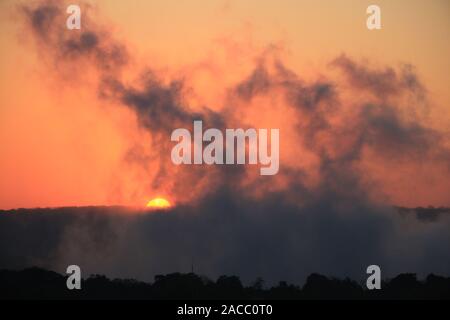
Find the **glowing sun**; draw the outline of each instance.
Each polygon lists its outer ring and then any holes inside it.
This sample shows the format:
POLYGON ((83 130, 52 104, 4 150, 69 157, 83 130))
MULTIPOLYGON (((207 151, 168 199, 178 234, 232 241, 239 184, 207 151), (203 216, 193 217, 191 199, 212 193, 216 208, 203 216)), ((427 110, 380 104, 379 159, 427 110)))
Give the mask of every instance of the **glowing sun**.
POLYGON ((147 203, 146 207, 162 209, 171 207, 171 205, 169 201, 163 198, 154 198, 147 203))

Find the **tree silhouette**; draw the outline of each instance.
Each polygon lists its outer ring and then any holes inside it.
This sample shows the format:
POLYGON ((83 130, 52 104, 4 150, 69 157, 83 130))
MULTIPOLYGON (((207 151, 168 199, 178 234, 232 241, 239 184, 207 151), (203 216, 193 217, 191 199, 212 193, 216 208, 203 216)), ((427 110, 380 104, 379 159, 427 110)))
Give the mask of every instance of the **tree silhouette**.
POLYGON ((302 288, 282 281, 276 286, 265 288, 263 278, 257 278, 255 282, 246 288, 237 276, 220 276, 215 282, 207 278, 191 273, 186 274, 176 273, 155 276, 154 282, 150 284, 131 279, 117 279, 111 280, 103 275, 92 275, 88 278, 82 280, 82 290, 68 290, 66 286, 67 277, 54 272, 38 268, 30 268, 20 271, 0 270, 0 299, 151 299, 155 300, 174 299, 211 299, 215 300, 240 299, 296 300, 301 299, 405 299, 450 299, 450 278, 431 274, 423 281, 419 281, 415 274, 408 273, 399 275, 390 280, 383 281, 381 290, 369 290, 352 280, 331 278, 318 274, 311 274, 302 288))

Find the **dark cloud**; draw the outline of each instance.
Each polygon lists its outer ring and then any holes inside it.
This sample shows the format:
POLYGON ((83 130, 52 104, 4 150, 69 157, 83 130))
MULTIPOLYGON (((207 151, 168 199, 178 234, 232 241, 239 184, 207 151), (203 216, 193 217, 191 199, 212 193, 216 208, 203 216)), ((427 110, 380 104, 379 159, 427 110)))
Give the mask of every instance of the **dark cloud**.
POLYGON ((216 167, 205 170, 198 168, 174 168, 170 162, 170 150, 172 146, 170 135, 174 128, 192 128, 194 120, 203 120, 205 127, 226 128, 225 121, 222 115, 207 108, 197 111, 190 110, 189 106, 184 102, 183 93, 185 87, 182 80, 173 80, 167 83, 161 80, 151 67, 144 68, 137 80, 129 83, 122 79, 121 71, 130 64, 130 56, 126 47, 109 33, 107 29, 96 24, 90 16, 91 8, 83 3, 83 22, 81 31, 68 31, 65 27, 66 14, 64 2, 56 1, 44 1, 20 7, 26 25, 31 31, 44 59, 57 66, 57 72, 67 73, 69 78, 74 77, 92 70, 97 71, 98 81, 97 94, 101 98, 130 109, 137 115, 138 124, 152 134, 153 154, 140 153, 140 146, 132 146, 124 159, 131 165, 140 167, 144 171, 155 170, 154 166, 150 170, 149 161, 158 161, 157 173, 150 184, 153 188, 162 186, 168 180, 167 175, 178 176, 179 182, 172 186, 173 192, 179 194, 187 194, 194 188, 184 187, 187 180, 195 180, 199 185, 210 176, 218 182, 222 177, 241 170, 222 167, 216 167))
MULTIPOLYGON (((97 68, 104 72, 116 72, 122 67, 128 63, 129 57, 125 46, 111 38, 110 34, 106 29, 96 26, 94 22, 90 19, 88 14, 83 15, 83 25, 88 27, 80 30, 70 31, 65 28, 67 16, 65 12, 65 3, 61 1, 46 1, 39 4, 21 5, 19 8, 23 15, 25 23, 35 40, 44 59, 53 63, 60 68, 62 64, 92 63, 97 68)), ((78 73, 87 66, 83 64, 78 66, 78 73)), ((90 6, 86 5, 82 9, 90 10, 90 6)))
MULTIPOLYGON (((325 77, 319 81, 307 83, 285 65, 278 55, 278 50, 270 48, 263 52, 255 68, 248 77, 229 90, 229 103, 220 113, 206 107, 192 111, 183 95, 187 89, 183 80, 177 79, 163 82, 150 66, 145 68, 136 82, 128 83, 121 79, 120 72, 128 63, 129 55, 125 46, 115 39, 104 29, 91 21, 88 10, 83 16, 84 22, 82 32, 68 32, 62 26, 66 16, 62 2, 45 1, 41 4, 22 7, 26 23, 31 29, 38 43, 46 49, 42 54, 59 65, 68 65, 81 60, 88 63, 99 72, 98 95, 120 105, 128 107, 136 113, 139 124, 152 134, 155 147, 159 154, 168 155, 172 145, 168 137, 174 128, 191 128, 194 120, 202 120, 207 127, 225 128, 230 120, 236 125, 246 126, 233 112, 233 102, 250 100, 256 96, 269 96, 276 91, 282 92, 288 104, 297 111, 299 124, 298 137, 309 150, 320 157, 323 170, 346 171, 353 175, 349 167, 356 161, 361 161, 361 153, 366 147, 375 150, 380 156, 390 159, 412 157, 428 162, 431 150, 442 149, 439 153, 444 156, 449 152, 441 147, 442 135, 430 128, 425 127, 417 118, 407 118, 398 99, 406 92, 420 99, 409 102, 408 110, 420 110, 426 92, 410 65, 403 65, 398 71, 391 67, 372 69, 342 54, 330 64, 339 68, 345 75, 351 88, 356 92, 370 91, 374 96, 357 98, 363 100, 349 102, 341 100, 342 86, 325 77), (338 125, 334 120, 336 116, 342 118, 338 125), (330 137, 327 142, 322 141, 324 136, 330 137), (346 146, 337 150, 335 146, 346 146)), ((166 157, 161 159, 159 176, 167 175, 170 169, 166 166, 166 157)), ((131 152, 129 159, 134 159, 143 166, 148 166, 146 157, 132 156, 136 152, 131 152)), ((204 170, 195 170, 199 176, 204 175, 204 170)), ((323 172, 329 176, 331 172, 323 172)), ((216 172, 220 170, 207 170, 216 172)))
POLYGON ((379 158, 388 161, 436 162, 450 156, 449 149, 442 143, 446 139, 444 134, 432 128, 426 126, 418 115, 422 109, 427 109, 426 91, 418 79, 411 65, 402 65, 399 70, 389 67, 379 69, 367 67, 358 63, 343 54, 332 62, 331 66, 340 67, 349 82, 336 84, 332 79, 326 78, 310 83, 304 81, 277 58, 263 58, 264 63, 257 66, 252 74, 231 90, 231 95, 247 101, 257 96, 270 96, 277 92, 281 92, 289 105, 297 111, 298 121, 298 138, 307 149, 319 157, 324 184, 332 184, 351 187, 355 192, 361 189, 358 173, 354 169, 354 165, 363 161, 363 152, 368 149, 376 153, 379 158), (349 101, 342 98, 347 83, 354 98, 349 101), (404 94, 413 98, 402 101, 404 94), (363 95, 367 91, 374 95, 363 95))
POLYGON ((415 214, 417 219, 424 222, 436 222, 441 218, 450 215, 450 208, 442 207, 435 208, 433 207, 429 207, 425 208, 421 207, 414 208, 396 207, 400 214, 404 216, 415 214))
POLYGON ((408 64, 403 65, 400 72, 396 72, 393 68, 389 67, 380 70, 376 69, 371 69, 361 64, 357 63, 345 55, 341 55, 332 62, 332 65, 339 67, 344 73, 351 85, 358 89, 367 90, 380 97, 386 97, 392 95, 398 94, 405 90, 417 92, 422 92, 424 89, 421 83, 419 82, 412 66, 408 64))
POLYGON ((255 95, 267 92, 269 88, 273 85, 270 77, 267 71, 263 65, 259 65, 259 66, 255 68, 249 77, 238 85, 236 87, 236 92, 238 95, 240 97, 247 100, 251 98, 255 95))
POLYGON ((391 107, 383 105, 374 105, 370 104, 363 107, 360 115, 362 132, 366 139, 366 143, 374 147, 378 152, 392 156, 418 157, 429 154, 430 149, 440 144, 441 136, 437 131, 423 126, 417 122, 403 120, 395 109, 391 107))
MULTIPOLYGON (((89 65, 82 64, 77 72, 84 72, 83 68, 95 68, 99 73, 99 97, 110 99, 130 108, 138 115, 139 123, 154 133, 161 131, 166 133, 171 132, 173 127, 191 124, 194 119, 202 120, 208 116, 216 122, 220 119, 220 115, 214 114, 210 111, 203 113, 190 112, 188 106, 183 104, 182 90, 184 85, 182 80, 174 80, 167 84, 163 83, 153 71, 148 68, 144 70, 136 84, 129 85, 122 80, 118 71, 129 63, 129 55, 127 49, 122 43, 113 38, 106 28, 96 25, 90 18, 89 6, 83 7, 86 11, 83 15, 83 28, 79 31, 69 31, 64 27, 66 17, 64 3, 59 1, 45 1, 41 4, 21 6, 21 10, 24 14, 25 22, 32 31, 39 46, 46 49, 40 53, 47 59, 54 61, 61 67, 86 61, 89 65)), ((220 122, 212 124, 220 126, 220 122)))

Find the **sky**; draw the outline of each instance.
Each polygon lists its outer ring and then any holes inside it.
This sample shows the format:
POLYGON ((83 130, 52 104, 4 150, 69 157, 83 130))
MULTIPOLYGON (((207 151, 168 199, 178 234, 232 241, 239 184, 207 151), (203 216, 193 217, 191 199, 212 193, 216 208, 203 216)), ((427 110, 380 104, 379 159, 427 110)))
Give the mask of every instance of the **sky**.
MULTIPOLYGON (((1 15, 0 24, 0 103, 0 208, 100 205, 144 205, 155 196, 164 196, 175 204, 193 203, 220 187, 226 179, 217 168, 175 168, 168 159, 171 145, 168 137, 175 124, 190 125, 194 111, 206 115, 205 108, 228 125, 262 128, 282 128, 280 174, 270 178, 259 177, 249 165, 235 177, 235 183, 251 198, 265 197, 272 191, 289 192, 292 170, 301 176, 301 185, 314 195, 327 178, 322 166, 329 162, 344 167, 357 177, 359 185, 371 199, 380 203, 405 206, 450 206, 450 177, 448 161, 450 116, 449 106, 450 48, 450 6, 448 1, 377 1, 382 13, 382 30, 370 31, 366 28, 366 8, 371 1, 138 1, 90 1, 82 3, 82 32, 64 30, 64 16, 58 16, 47 33, 62 36, 64 41, 79 37, 84 30, 95 30, 104 48, 95 48, 88 52, 71 55, 60 51, 58 39, 45 37, 30 24, 25 8, 34 8, 41 3, 4 0, 0 2, 1 15), (321 85, 331 90, 330 94, 317 104, 323 121, 329 125, 329 130, 314 126, 315 116, 287 100, 294 94, 310 94, 321 85), (149 113, 149 103, 142 105, 129 99, 146 96, 147 82, 154 82, 157 92, 170 95, 174 110, 158 110, 158 126, 145 120, 149 113), (115 45, 122 47, 126 62, 110 61, 111 66, 102 66, 91 51, 109 54, 115 45), (102 83, 106 76, 120 82, 123 96, 118 97, 102 83), (408 77, 417 80, 415 87, 403 87, 408 77), (178 110, 183 110, 183 117, 172 116, 178 110), (365 140, 360 143, 352 140, 355 135, 365 140), (383 131, 376 125, 383 121, 383 131), (351 161, 345 161, 356 150, 351 161)), ((337 188, 344 186, 343 181, 337 181, 337 188)))
POLYGON ((450 206, 450 93, 448 89, 450 74, 450 5, 448 1, 393 0, 376 2, 381 8, 381 30, 366 29, 366 8, 373 1, 174 1, 114 0, 78 2, 82 11, 81 30, 66 29, 66 2, 49 0, 27 1, 0 0, 0 209, 48 207, 81 207, 8 212, 0 215, 0 267, 17 269, 36 265, 64 273, 66 266, 76 262, 85 273, 149 280, 156 274, 190 270, 194 260, 197 273, 213 277, 232 273, 249 282, 259 276, 271 282, 285 280, 301 283, 310 272, 362 279, 369 264, 381 265, 384 278, 403 272, 449 274, 450 216, 443 211, 429 215, 402 211, 395 207, 450 206), (174 165, 171 160, 171 132, 178 128, 192 129, 194 120, 202 120, 205 128, 276 128, 280 130, 279 173, 262 177, 259 165, 174 165), (172 205, 164 211, 145 209, 146 203, 155 198, 165 199, 172 205))

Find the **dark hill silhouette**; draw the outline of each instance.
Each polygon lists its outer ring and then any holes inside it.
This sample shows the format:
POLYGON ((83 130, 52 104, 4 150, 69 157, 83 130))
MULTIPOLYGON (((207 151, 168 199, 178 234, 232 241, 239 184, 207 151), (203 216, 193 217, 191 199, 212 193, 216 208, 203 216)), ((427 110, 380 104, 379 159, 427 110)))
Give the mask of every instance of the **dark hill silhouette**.
MULTIPOLYGON (((237 276, 221 276, 215 281, 191 273, 185 274, 178 273, 155 276, 153 284, 131 279, 109 279, 102 275, 95 275, 83 280, 81 291, 70 291, 66 289, 65 276, 54 272, 33 268, 20 271, 10 271, 32 266, 38 261, 40 265, 50 269, 56 269, 54 261, 60 262, 58 254, 63 253, 61 244, 70 245, 70 239, 80 231, 81 239, 87 240, 76 247, 75 254, 94 259, 97 264, 103 261, 97 258, 98 252, 107 252, 119 240, 130 240, 125 247, 130 248, 133 244, 142 245, 146 250, 159 253, 152 258, 156 261, 159 256, 165 258, 167 250, 172 256, 179 254, 189 256, 184 261, 186 266, 191 265, 192 255, 188 249, 196 248, 205 239, 191 236, 205 233, 212 239, 215 235, 209 228, 219 222, 226 225, 216 245, 225 243, 230 237, 225 235, 242 225, 242 219, 228 223, 220 218, 220 214, 206 212, 201 215, 185 214, 185 208, 174 208, 173 212, 153 212, 146 214, 149 209, 122 207, 76 207, 0 210, 0 268, 10 270, 0 270, 0 298, 5 299, 222 299, 450 299, 450 289, 449 278, 434 275, 430 275, 423 281, 419 281, 414 274, 403 274, 384 282, 381 291, 367 291, 364 284, 347 279, 336 279, 317 274, 310 275, 303 287, 285 282, 269 288, 263 286, 263 280, 259 279, 249 286, 244 286, 237 276), (131 237, 117 238, 122 226, 130 222, 132 226, 127 235, 136 230, 146 237, 131 237), (164 249, 160 253, 153 243, 164 243, 164 249), (190 243, 184 243, 184 239, 191 239, 190 243), (91 249, 83 256, 85 248, 91 249), (165 231, 173 228, 176 232, 165 231), (132 215, 133 211, 141 214, 132 215)), ((247 228, 238 229, 238 235, 248 239, 250 234, 261 241, 269 231, 270 239, 283 236, 282 232, 271 233, 273 229, 284 230, 286 223, 299 222, 290 215, 278 214, 281 220, 265 219, 263 224, 254 225, 250 215, 244 215, 247 228), (278 222, 275 228, 265 226, 272 221, 278 222)), ((443 219, 447 223, 450 212, 450 208, 408 208, 396 207, 398 214, 406 216, 408 220, 418 219, 421 226, 429 227, 443 219)), ((412 267, 421 277, 431 271, 438 270, 448 276, 445 268, 434 268, 448 265, 448 251, 446 246, 436 248, 429 245, 437 253, 429 260, 431 266, 425 271, 412 267)), ((138 273, 128 273, 150 282, 155 273, 148 262, 138 273)), ((302 281, 307 275, 296 269, 297 263, 293 260, 294 275, 286 276, 291 282, 302 281)), ((253 275, 251 267, 246 275, 239 270, 235 270, 247 284, 253 275)), ((276 249, 270 252, 282 262, 291 255, 279 255, 276 249)), ((446 244, 447 237, 443 236, 430 243, 446 244)), ((243 255, 230 256, 240 263, 243 255)), ((275 279, 267 279, 271 284, 280 279, 278 272, 275 279)), ((255 248, 257 241, 250 241, 249 248, 255 248)), ((119 247, 119 257, 128 252, 119 247)), ((340 233, 335 233, 333 240, 339 239, 340 233)), ((290 237, 280 244, 291 243, 290 237)), ((246 265, 251 266, 251 259, 247 258, 246 265)), ((352 239, 343 243, 357 242, 352 239)), ((356 225, 356 231, 362 225, 356 225)), ((104 270, 99 267, 93 270, 104 270)), ((310 268, 325 273, 318 269, 310 268)))
POLYGON ((387 280, 382 283, 382 289, 369 291, 359 284, 349 279, 342 280, 317 274, 311 274, 302 288, 282 281, 276 286, 265 289, 261 286, 263 282, 260 278, 252 285, 245 287, 237 276, 221 276, 215 282, 204 277, 191 273, 186 274, 176 273, 155 276, 155 280, 152 284, 129 279, 117 279, 111 280, 102 275, 92 275, 88 278, 82 280, 82 290, 67 290, 66 285, 66 276, 50 271, 38 268, 31 268, 20 271, 0 270, 0 299, 151 299, 155 300, 180 299, 206 299, 210 300, 225 299, 263 299, 267 300, 336 299, 450 299, 450 278, 431 274, 423 281, 418 281, 415 274, 401 274, 391 280, 387 280))

